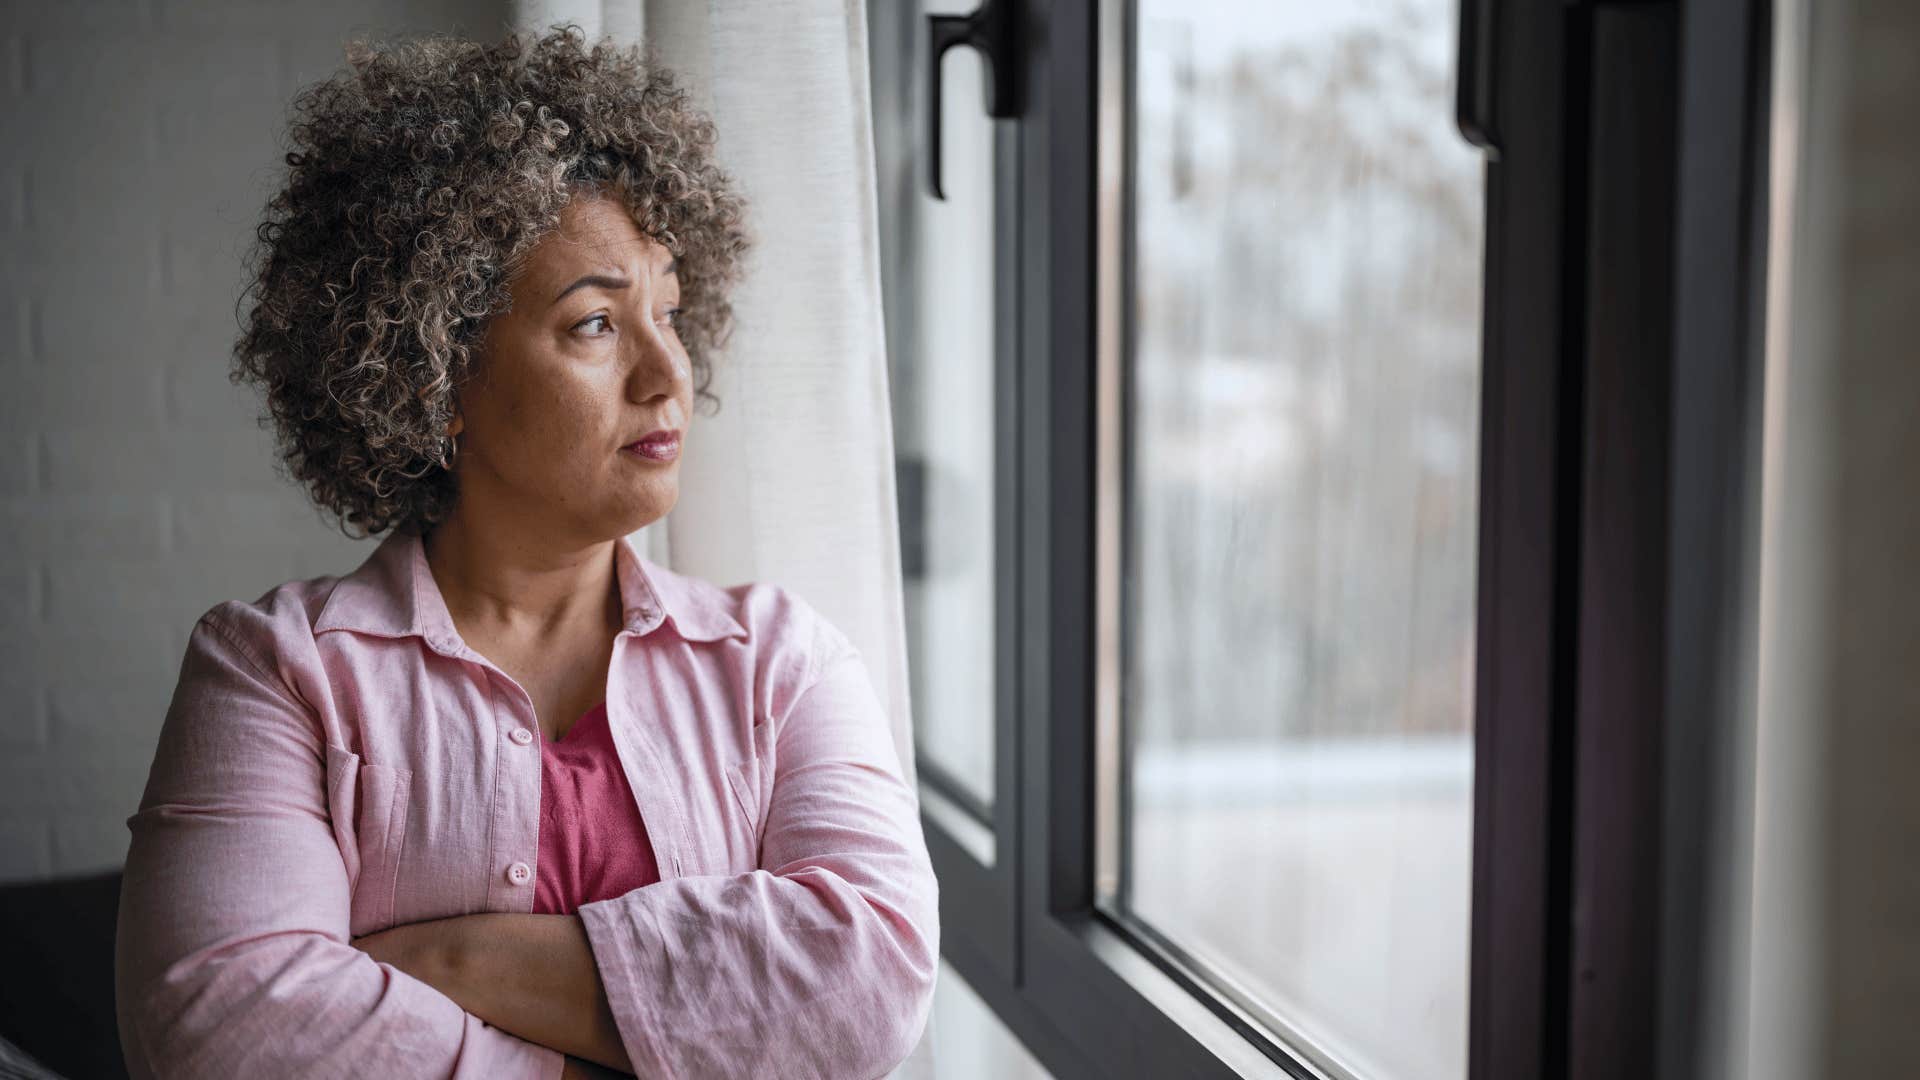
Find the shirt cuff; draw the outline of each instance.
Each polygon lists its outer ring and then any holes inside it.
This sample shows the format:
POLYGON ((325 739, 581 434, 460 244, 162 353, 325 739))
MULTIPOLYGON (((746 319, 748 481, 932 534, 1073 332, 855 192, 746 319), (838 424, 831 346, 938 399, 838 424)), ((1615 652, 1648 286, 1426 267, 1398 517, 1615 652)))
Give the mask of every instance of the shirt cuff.
POLYGON ((579 906, 575 912, 582 920, 623 1046, 637 1076, 670 1078, 680 1075, 669 1062, 659 1036, 661 1029, 657 1015, 647 1007, 645 987, 657 985, 659 981, 629 947, 636 930, 627 923, 638 914, 651 915, 643 905, 622 905, 620 896, 579 906))

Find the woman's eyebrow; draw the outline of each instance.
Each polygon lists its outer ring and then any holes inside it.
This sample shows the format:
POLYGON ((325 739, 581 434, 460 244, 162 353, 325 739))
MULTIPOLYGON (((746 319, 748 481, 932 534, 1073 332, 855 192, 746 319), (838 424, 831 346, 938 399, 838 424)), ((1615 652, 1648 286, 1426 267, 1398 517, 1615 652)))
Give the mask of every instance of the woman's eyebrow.
POLYGON ((567 295, 577 289, 591 285, 606 289, 623 289, 631 284, 629 280, 623 277, 598 274, 590 274, 580 278, 559 292, 550 303, 556 304, 567 295))
MULTIPOLYGON (((580 278, 556 294, 549 304, 556 304, 574 290, 588 286, 595 286, 605 289, 624 289, 632 283, 624 277, 601 274, 590 274, 580 278)), ((672 258, 657 272, 662 276, 676 273, 678 265, 677 258, 672 258)))

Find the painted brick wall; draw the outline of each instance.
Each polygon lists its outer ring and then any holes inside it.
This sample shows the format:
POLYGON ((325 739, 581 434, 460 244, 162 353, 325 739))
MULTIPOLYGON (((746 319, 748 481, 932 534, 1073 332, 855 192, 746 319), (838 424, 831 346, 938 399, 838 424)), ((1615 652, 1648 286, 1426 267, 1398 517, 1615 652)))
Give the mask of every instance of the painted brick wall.
POLYGON ((187 639, 198 615, 224 599, 252 599, 286 579, 351 570, 371 547, 345 537, 275 471, 271 435, 258 426, 258 396, 227 381, 230 348, 239 328, 240 261, 282 166, 285 107, 296 89, 339 68, 347 36, 440 30, 497 40, 505 30, 505 5, 469 0, 310 3, 64 0, 58 3, 7 3, 0 21, 0 82, 5 152, 0 155, 0 881, 29 880, 119 867, 187 639))

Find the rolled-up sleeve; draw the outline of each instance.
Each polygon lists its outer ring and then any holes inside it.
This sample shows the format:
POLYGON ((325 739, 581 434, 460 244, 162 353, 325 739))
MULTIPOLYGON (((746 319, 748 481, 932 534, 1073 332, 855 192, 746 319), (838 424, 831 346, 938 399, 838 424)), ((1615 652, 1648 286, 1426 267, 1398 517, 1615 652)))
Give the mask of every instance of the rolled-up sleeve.
POLYGON ((122 883, 115 955, 116 1009, 124 1056, 133 1077, 296 1076, 559 1077, 565 1056, 484 1023, 433 987, 353 947, 349 934, 349 885, 327 806, 325 745, 315 716, 269 658, 273 624, 257 609, 231 602, 208 612, 194 627, 139 809, 127 820, 132 836, 122 883))
POLYGON ((937 888, 912 791, 901 775, 887 719, 860 654, 842 634, 829 628, 809 680, 774 724, 774 779, 762 837, 760 868, 743 874, 678 877, 579 907, 624 1046, 641 1077, 684 1078, 767 1076, 861 1080, 885 1075, 909 1055, 925 1027, 938 965, 937 888))

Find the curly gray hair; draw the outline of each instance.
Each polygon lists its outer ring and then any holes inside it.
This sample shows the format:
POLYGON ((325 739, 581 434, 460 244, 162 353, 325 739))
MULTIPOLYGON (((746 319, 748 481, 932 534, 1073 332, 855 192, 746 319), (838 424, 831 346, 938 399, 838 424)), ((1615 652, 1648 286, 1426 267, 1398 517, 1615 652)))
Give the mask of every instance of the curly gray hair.
POLYGON ((440 466, 457 388, 471 375, 487 320, 510 307, 512 274, 575 197, 588 192, 621 200, 642 232, 668 248, 680 263, 681 337, 693 362, 696 394, 710 404, 711 359, 732 323, 729 296, 750 245, 743 200, 715 159, 713 122, 693 106, 671 72, 645 58, 638 47, 586 42, 580 27, 564 24, 535 39, 515 34, 496 45, 437 34, 386 44, 348 43, 348 69, 295 95, 285 186, 271 199, 247 263, 252 310, 233 349, 233 382, 251 381, 263 391, 285 470, 322 507, 368 536, 398 526, 424 527, 443 518, 458 495, 453 474, 440 466))

